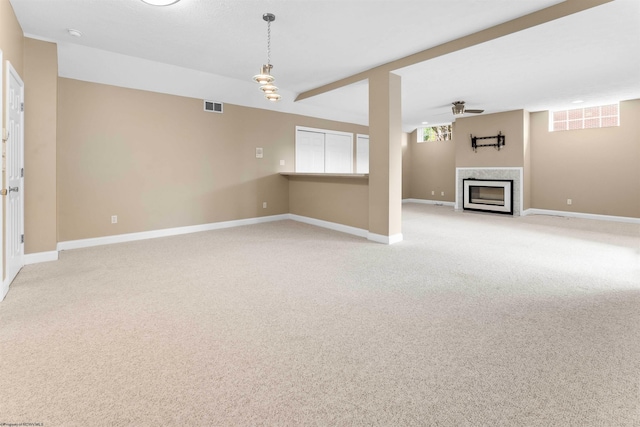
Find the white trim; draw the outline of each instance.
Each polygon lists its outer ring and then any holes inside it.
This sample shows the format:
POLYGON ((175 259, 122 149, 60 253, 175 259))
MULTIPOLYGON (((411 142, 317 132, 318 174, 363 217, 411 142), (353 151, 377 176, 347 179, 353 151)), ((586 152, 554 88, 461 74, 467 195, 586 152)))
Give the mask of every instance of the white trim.
POLYGON ((49 251, 47 252, 42 252, 30 254, 25 254, 24 259, 24 264, 27 265, 45 262, 56 261, 58 260, 58 251, 49 251))
POLYGON ((360 237, 368 237, 368 231, 364 229, 354 227, 332 222, 317 219, 298 215, 294 214, 289 214, 289 219, 300 222, 345 233, 354 235, 360 237))
POLYGON ((403 241, 403 233, 398 233, 394 235, 388 236, 381 235, 373 233, 368 233, 367 238, 368 240, 389 245, 391 245, 403 241))
POLYGON ((640 224, 640 218, 594 214, 575 212, 562 211, 530 208, 523 212, 522 215, 546 215, 578 218, 608 221, 620 222, 640 224))
POLYGON ((402 202, 403 204, 408 203, 416 203, 421 204, 438 205, 455 207, 455 202, 443 201, 432 200, 424 199, 419 199, 409 198, 407 199, 403 199, 402 202))
POLYGON ((0 302, 2 302, 6 296, 9 290, 9 283, 5 280, 3 280, 2 284, 2 288, 0 292, 0 302))
MULTIPOLYGON (((4 283, 5 272, 4 263, 4 227, 4 208, 1 202, 0 205, 0 281, 2 281, 2 290, 0 294, 0 300, 1 302, 8 291, 8 285, 4 283)), ((0 132, 3 139, 5 130, 3 123, 4 114, 3 116, 4 103, 3 92, 4 83, 0 83, 0 132)), ((0 82, 3 74, 4 65, 2 48, 0 51, 0 82)), ((0 189, 5 188, 4 175, 6 174, 2 171, 0 174, 0 189)), ((4 144, 2 141, 0 144, 4 144)))
POLYGON ((121 243, 154 238, 172 236, 234 227, 275 221, 289 219, 289 214, 276 215, 237 220, 173 228, 109 236, 61 242, 57 244, 57 251, 90 247, 109 244, 121 243))

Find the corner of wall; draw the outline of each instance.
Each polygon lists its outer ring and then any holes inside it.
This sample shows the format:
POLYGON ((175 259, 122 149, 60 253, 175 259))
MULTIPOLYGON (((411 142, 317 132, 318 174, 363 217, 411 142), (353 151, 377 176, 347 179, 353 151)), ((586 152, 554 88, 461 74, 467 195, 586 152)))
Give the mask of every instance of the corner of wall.
POLYGON ((523 167, 523 209, 526 210, 531 207, 531 140, 530 112, 523 110, 523 154, 524 158, 523 167))

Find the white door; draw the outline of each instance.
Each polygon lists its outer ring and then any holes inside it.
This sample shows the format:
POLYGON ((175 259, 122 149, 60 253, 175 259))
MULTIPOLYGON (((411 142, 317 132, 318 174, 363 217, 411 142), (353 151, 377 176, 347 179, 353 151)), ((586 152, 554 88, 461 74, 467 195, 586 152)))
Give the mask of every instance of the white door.
POLYGON ((7 60, 6 111, 6 187, 7 191, 6 202, 6 283, 10 283, 16 276, 24 264, 24 245, 23 241, 24 229, 24 196, 23 192, 24 144, 24 83, 12 65, 7 60))
MULTIPOLYGON (((3 253, 4 231, 2 226, 4 213, 1 204, 0 206, 0 301, 2 301, 8 292, 8 282, 3 280, 4 276, 3 253)), ((0 125, 3 142, 5 137, 4 129, 2 126, 3 110, 2 95, 4 86, 0 81, 0 125)), ((0 48, 0 76, 3 76, 3 54, 0 48)), ((0 189, 4 189, 4 173, 0 172, 0 189)), ((4 167, 4 162, 2 164, 4 167)))

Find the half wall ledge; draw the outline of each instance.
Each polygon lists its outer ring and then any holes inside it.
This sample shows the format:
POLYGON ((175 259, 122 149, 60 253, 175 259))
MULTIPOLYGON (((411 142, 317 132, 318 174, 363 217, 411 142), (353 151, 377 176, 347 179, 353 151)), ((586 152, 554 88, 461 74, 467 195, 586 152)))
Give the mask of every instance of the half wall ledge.
POLYGON ((345 178, 364 179, 368 179, 369 175, 367 174, 356 174, 350 173, 352 174, 332 173, 310 173, 288 172, 281 172, 280 175, 288 177, 302 177, 325 178, 345 178))

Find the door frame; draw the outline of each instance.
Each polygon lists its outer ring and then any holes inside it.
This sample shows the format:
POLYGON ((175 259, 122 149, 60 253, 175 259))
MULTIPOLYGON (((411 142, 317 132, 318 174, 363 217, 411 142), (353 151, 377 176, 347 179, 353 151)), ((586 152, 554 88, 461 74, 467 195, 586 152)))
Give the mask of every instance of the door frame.
MULTIPOLYGON (((2 254, 3 268, 3 299, 9 289, 10 285, 24 265, 24 240, 20 244, 20 249, 17 257, 17 270, 9 268, 8 260, 6 258, 8 244, 14 242, 6 242, 7 237, 16 235, 17 234, 8 232, 7 216, 7 197, 3 201, 3 212, 4 234, 2 237, 5 245, 5 249, 2 254)), ((7 172, 9 159, 8 154, 17 155, 20 162, 18 168, 24 169, 24 110, 22 109, 20 116, 18 153, 9 152, 7 143, 3 143, 4 160, 3 169, 3 186, 10 184, 7 179, 7 172)), ((6 65, 6 75, 5 98, 10 88, 12 79, 18 83, 18 88, 20 91, 20 102, 24 105, 25 84, 18 72, 12 65, 10 61, 6 60, 4 64, 6 65)), ((24 219, 25 215, 24 208, 25 199, 24 188, 24 177, 21 173, 19 180, 19 191, 20 217, 18 223, 17 235, 24 235, 24 219)), ((7 104, 11 100, 7 98, 4 103, 4 119, 5 127, 9 124, 11 111, 7 104)))
MULTIPOLYGON (((5 279, 4 262, 4 198, 1 198, 0 209, 0 281, 1 285, 0 294, 0 301, 2 301, 8 292, 9 284, 5 279)), ((5 148, 5 143, 4 138, 5 134, 4 119, 4 103, 5 103, 3 95, 4 81, 0 85, 0 125, 2 136, 2 141, 1 141, 3 153, 5 148)), ((3 155, 2 160, 2 169, 0 172, 0 189, 4 189, 4 177, 5 159, 3 155)), ((2 77, 4 68, 3 53, 0 48, 0 81, 2 77)))

